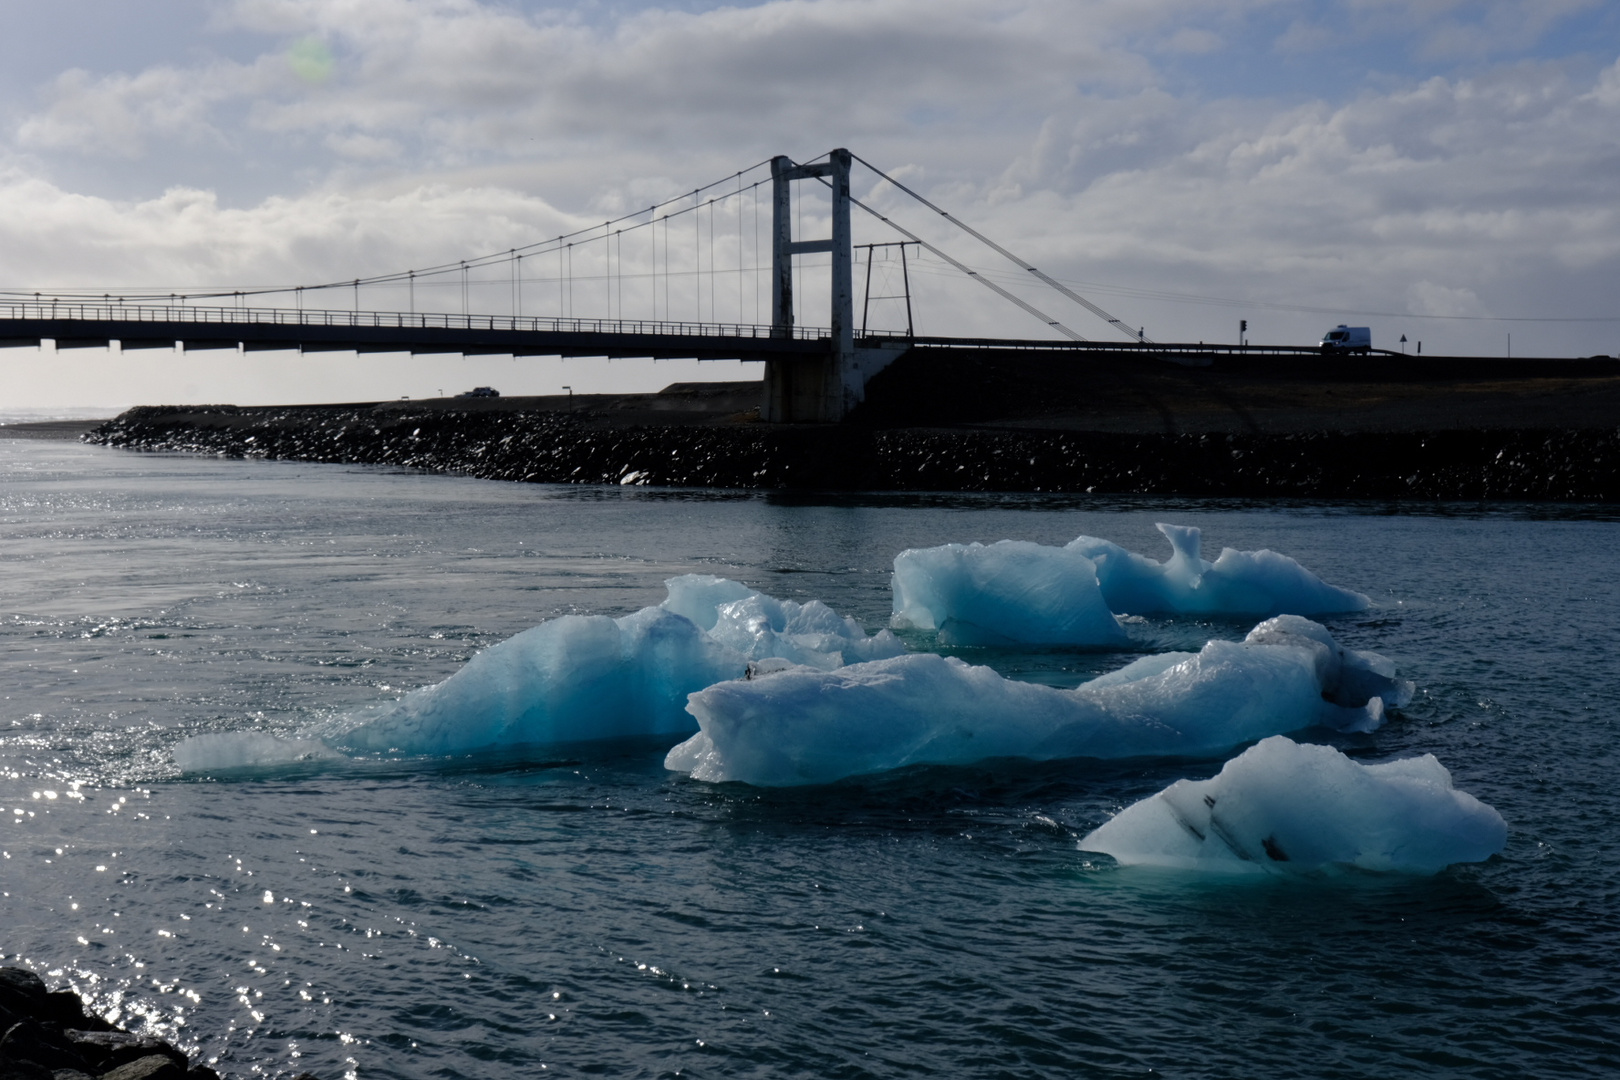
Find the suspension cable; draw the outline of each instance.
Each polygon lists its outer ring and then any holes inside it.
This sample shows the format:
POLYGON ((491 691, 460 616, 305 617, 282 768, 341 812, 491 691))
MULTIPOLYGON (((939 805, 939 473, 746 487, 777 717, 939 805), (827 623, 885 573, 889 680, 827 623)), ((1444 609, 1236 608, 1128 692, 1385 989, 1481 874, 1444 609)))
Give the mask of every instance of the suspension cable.
MULTIPOLYGON (((850 202, 937 256, 952 266, 1076 342, 1088 339, 956 259, 851 195, 850 202)), ((832 185, 824 178, 816 177, 821 183, 831 189, 832 185)))
POLYGON ((1143 335, 1132 331, 1120 320, 1007 249, 971 227, 911 189, 886 174, 858 155, 851 156, 893 186, 942 216, 1007 259, 1071 300, 1078 303, 1134 340, 1153 343, 1143 335))

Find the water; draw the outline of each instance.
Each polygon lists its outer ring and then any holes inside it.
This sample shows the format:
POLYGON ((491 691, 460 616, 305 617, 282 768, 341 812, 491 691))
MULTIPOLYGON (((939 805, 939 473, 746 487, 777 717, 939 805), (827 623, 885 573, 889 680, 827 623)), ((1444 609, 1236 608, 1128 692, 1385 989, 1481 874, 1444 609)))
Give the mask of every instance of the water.
MULTIPOLYGON (((1620 879, 1614 820, 1618 523, 1593 509, 1246 505, 1019 496, 818 498, 509 485, 350 467, 140 455, 64 443, 0 441, 0 952, 133 1025, 174 1039, 231 1074, 386 1077, 671 1076, 1600 1076, 1620 1070, 1620 879), (1363 875, 1237 883, 1120 869, 1075 841, 1118 809, 1182 776, 1210 776, 1220 761, 1024 764, 921 770, 802 791, 702 785, 664 772, 661 744, 587 747, 555 760, 376 761, 201 781, 176 778, 168 750, 189 733, 251 729, 293 734, 448 675, 476 650, 565 611, 621 614, 661 599, 663 578, 685 572, 724 573, 783 598, 820 598, 875 629, 887 620, 892 555, 906 546, 1013 537, 1058 544, 1086 531, 1162 557, 1156 519, 1203 526, 1206 546, 1272 547, 1379 601, 1378 610, 1327 622, 1343 643, 1393 656, 1420 694, 1384 731, 1335 741, 1366 761, 1432 751, 1512 828, 1503 857, 1425 880, 1363 875)), ((1132 654, 963 651, 1016 676, 1070 685, 1132 654)), ((1133 627, 1136 650, 1190 647, 1247 625, 1163 620, 1133 627)))

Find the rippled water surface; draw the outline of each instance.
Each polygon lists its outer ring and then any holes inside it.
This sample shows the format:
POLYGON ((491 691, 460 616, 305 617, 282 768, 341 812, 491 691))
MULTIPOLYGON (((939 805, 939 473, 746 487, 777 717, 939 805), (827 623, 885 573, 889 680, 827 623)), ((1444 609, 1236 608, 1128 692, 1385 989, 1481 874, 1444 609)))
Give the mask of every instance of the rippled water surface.
MULTIPOLYGON (((818 498, 512 485, 336 466, 165 457, 0 437, 0 953, 239 1074, 404 1077, 622 1076, 1613 1076, 1620 1067, 1620 847, 1616 833, 1620 523, 1580 508, 1249 506, 1026 496, 818 498), (903 547, 1010 537, 1060 544, 1085 531, 1163 558, 1155 520, 1202 525, 1207 549, 1272 547, 1379 601, 1377 610, 1326 622, 1343 643, 1388 654, 1420 687, 1417 699, 1376 734, 1334 740, 1366 761, 1431 751, 1511 825, 1502 857, 1424 880, 1356 874, 1236 883, 1119 868, 1075 841, 1124 805, 1222 762, 1048 763, 917 770, 821 788, 780 791, 698 784, 662 770, 662 744, 584 746, 546 760, 363 761, 203 780, 177 778, 169 751, 183 736, 211 731, 303 732, 448 675, 475 651, 562 612, 621 614, 662 599, 663 578, 691 571, 725 574, 780 597, 821 599, 875 629, 887 622, 891 558, 903 547)), ((962 652, 1005 673, 1065 685, 1120 665, 1130 654, 962 652)), ((1246 632, 1244 623, 1160 620, 1131 627, 1136 651, 1186 647, 1246 632)))

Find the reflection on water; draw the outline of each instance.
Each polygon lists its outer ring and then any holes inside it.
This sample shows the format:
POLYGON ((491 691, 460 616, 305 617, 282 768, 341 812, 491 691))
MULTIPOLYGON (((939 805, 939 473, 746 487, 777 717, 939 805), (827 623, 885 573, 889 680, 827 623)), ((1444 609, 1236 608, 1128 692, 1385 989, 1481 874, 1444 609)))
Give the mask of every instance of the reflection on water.
MULTIPOLYGON (((1589 507, 1276 506, 1042 496, 804 496, 504 485, 383 470, 126 454, 78 445, 0 441, 0 950, 130 1022, 171 1036, 235 1073, 393 1076, 662 1075, 1126 1074, 1380 1076, 1418 1071, 1500 1075, 1607 1075, 1620 1066, 1610 1030, 1617 942, 1615 809, 1612 567, 1620 550, 1612 512, 1589 507), (1119 869, 1074 842, 1117 810, 1183 776, 1211 776, 1219 761, 1006 762, 900 772, 787 792, 693 783, 663 771, 662 746, 639 742, 429 761, 363 758, 201 782, 176 780, 169 748, 196 732, 298 733, 448 676, 479 649, 568 611, 621 615, 661 599, 667 576, 718 573, 787 599, 821 599, 873 630, 888 622, 890 561, 902 548, 1009 537, 1059 545, 1083 532, 1156 553, 1158 519, 1202 526, 1209 547, 1273 548, 1378 601, 1376 610, 1326 621, 1343 643, 1390 655, 1420 695, 1381 732, 1330 740, 1360 761, 1431 752, 1510 822, 1508 852, 1493 863, 1418 880, 1349 873, 1246 885, 1119 869)), ((1246 623, 1144 619, 1123 651, 957 650, 1016 677, 1069 686, 1137 655, 1243 636, 1246 623)))

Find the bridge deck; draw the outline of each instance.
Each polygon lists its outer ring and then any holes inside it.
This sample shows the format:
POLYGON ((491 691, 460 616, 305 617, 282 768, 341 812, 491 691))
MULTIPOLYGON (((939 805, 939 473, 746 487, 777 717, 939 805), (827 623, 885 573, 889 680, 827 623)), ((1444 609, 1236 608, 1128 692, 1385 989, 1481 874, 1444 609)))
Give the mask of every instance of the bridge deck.
MULTIPOLYGON (((829 330, 797 326, 785 337, 762 325, 427 313, 324 311, 52 302, 0 303, 0 346, 38 346, 48 339, 60 350, 109 347, 115 341, 123 351, 154 349, 333 352, 446 354, 678 359, 686 358, 761 361, 825 358, 829 351, 829 330)), ((1120 342, 919 336, 882 333, 858 337, 857 346, 908 344, 914 357, 1027 355, 1166 359, 1192 365, 1322 356, 1318 346, 1240 345, 1213 343, 1120 342)), ((1421 357, 1374 349, 1371 356, 1427 369, 1443 362, 1472 363, 1461 358, 1421 357)))
POLYGON ((774 336, 770 328, 748 325, 369 312, 299 312, 276 309, 157 308, 92 305, 0 305, 0 345, 29 346, 51 339, 59 349, 106 347, 116 340, 123 351, 182 348, 196 350, 219 349, 438 353, 722 359, 762 360, 826 354, 825 333, 801 328, 791 336, 774 336))
MULTIPOLYGON (((321 311, 52 303, 0 304, 0 346, 37 346, 49 339, 60 350, 109 347, 115 341, 123 351, 162 349, 269 351, 273 350, 440 353, 626 358, 631 357, 763 360, 825 357, 830 346, 826 329, 798 327, 787 337, 759 325, 385 312, 321 311)), ((905 342, 924 352, 947 350, 1007 350, 1177 357, 1198 361, 1231 354, 1286 356, 1315 355, 1312 347, 936 337, 867 334, 857 342, 864 347, 905 342)))

